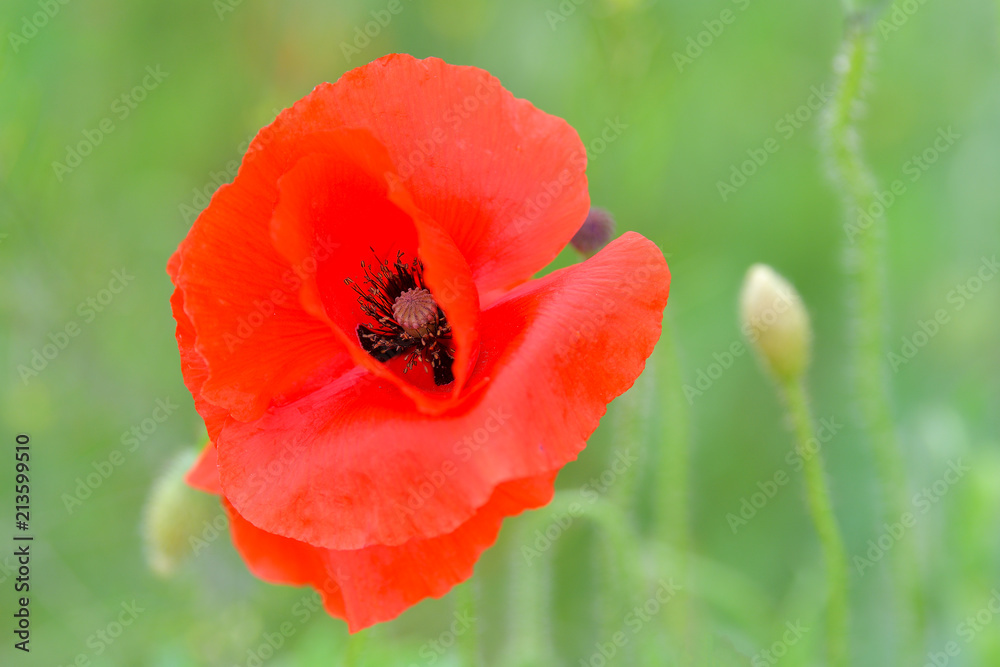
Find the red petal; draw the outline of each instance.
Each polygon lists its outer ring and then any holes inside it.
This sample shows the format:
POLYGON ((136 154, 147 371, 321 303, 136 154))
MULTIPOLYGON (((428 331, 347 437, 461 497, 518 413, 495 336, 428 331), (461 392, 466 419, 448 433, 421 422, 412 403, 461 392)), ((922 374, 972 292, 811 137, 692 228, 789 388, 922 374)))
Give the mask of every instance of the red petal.
POLYGON ((345 127, 367 129, 385 148, 416 205, 447 231, 469 264, 481 294, 518 285, 548 264, 568 242, 585 220, 590 205, 585 174, 586 152, 576 132, 564 120, 547 114, 506 91, 497 79, 481 69, 449 65, 436 58, 421 60, 395 53, 349 72, 334 84, 323 84, 279 118, 281 134, 307 134, 319 128, 345 127))
MULTIPOLYGON (((184 292, 185 308, 197 334, 196 349, 209 368, 201 396, 243 422, 255 419, 275 400, 282 402, 328 382, 354 365, 343 342, 313 310, 298 302, 301 271, 273 248, 268 230, 270 216, 278 200, 278 180, 306 155, 344 150, 337 134, 371 132, 370 144, 383 143, 403 183, 394 189, 393 201, 418 211, 419 244, 435 294, 448 291, 446 272, 463 284, 452 304, 442 304, 453 326, 456 349, 455 381, 450 399, 440 399, 399 384, 428 413, 449 409, 459 397, 468 366, 475 360, 477 310, 474 290, 464 284, 473 278, 488 300, 548 264, 578 228, 588 209, 583 146, 568 124, 510 96, 486 71, 393 55, 347 74, 338 84, 321 86, 261 131, 254 141, 233 184, 220 188, 179 249, 174 283, 184 292), (433 267, 435 252, 443 266, 433 267)), ((374 171, 384 168, 378 150, 362 149, 353 153, 374 171)), ((369 231, 373 241, 379 238, 377 226, 369 231)))
POLYGON ((270 221, 271 237, 276 248, 297 271, 302 280, 303 304, 308 311, 319 319, 332 319, 352 335, 361 315, 353 290, 344 284, 344 278, 356 278, 361 271, 361 261, 370 264, 376 257, 393 259, 399 251, 412 257, 417 246, 413 220, 389 200, 385 173, 393 169, 385 150, 368 133, 341 129, 304 136, 274 135, 263 149, 281 154, 287 151, 286 142, 294 141, 301 145, 313 147, 313 152, 292 163, 277 181, 278 201, 270 221), (318 261, 318 250, 325 250, 318 261))
POLYGON ((523 285, 482 314, 482 349, 470 382, 491 381, 457 410, 433 418, 421 413, 405 398, 372 376, 333 384, 287 406, 274 408, 254 424, 228 422, 219 439, 220 472, 226 495, 244 517, 269 532, 332 549, 356 549, 375 544, 393 545, 449 533, 466 521, 487 501, 497 484, 555 470, 576 457, 611 401, 633 384, 657 340, 669 289, 669 271, 657 246, 636 234, 629 232, 589 260, 523 285))
POLYGON ((222 494, 218 468, 217 449, 213 442, 209 442, 203 449, 198 458, 185 476, 185 482, 195 488, 213 494, 222 494))
POLYGON ((389 168, 387 159, 377 159, 384 151, 365 133, 342 131, 328 134, 326 152, 304 157, 279 180, 279 200, 272 219, 272 234, 277 248, 295 266, 305 265, 319 245, 331 249, 304 280, 302 300, 307 311, 330 322, 356 362, 395 384, 426 412, 439 413, 451 406, 460 393, 477 345, 478 297, 469 268, 449 237, 415 205, 400 185, 387 183, 383 172, 389 168), (362 262, 370 265, 379 260, 393 261, 400 251, 407 262, 419 254, 425 266, 425 280, 451 323, 456 354, 455 382, 448 388, 436 388, 429 374, 418 369, 404 375, 398 364, 381 364, 361 349, 356 332, 358 324, 370 324, 357 303, 357 294, 344 281, 348 277, 364 288, 362 262))
POLYGON ((479 344, 479 295, 469 265, 450 236, 414 204, 409 194, 395 179, 391 179, 391 197, 403 209, 409 211, 416 225, 419 239, 419 254, 425 265, 424 277, 428 287, 445 313, 452 330, 452 338, 455 351, 453 366, 454 381, 450 386, 452 400, 435 404, 418 401, 418 407, 429 413, 438 414, 453 406, 460 397, 472 365, 477 357, 479 344))
MULTIPOLYGON (((193 325, 184 310, 184 299, 182 291, 176 288, 170 300, 174 317, 177 323, 176 334, 180 355, 182 372, 185 384, 193 396, 196 409, 204 421, 210 439, 214 441, 228 417, 228 411, 205 400, 201 394, 201 390, 208 376, 208 368, 204 358, 195 348, 195 333, 193 325)), ((171 259, 171 267, 176 264, 171 259)))
POLYGON ((499 484, 487 503, 471 518, 451 533, 426 540, 416 540, 396 547, 376 546, 350 551, 327 550, 262 531, 243 518, 228 502, 224 503, 230 518, 233 541, 252 573, 268 582, 295 585, 311 585, 320 592, 329 613, 347 621, 351 632, 391 619, 426 597, 441 597, 454 586, 472 575, 475 562, 483 551, 494 543, 504 518, 546 504, 551 500, 555 473, 499 484))
POLYGON ((263 129, 252 145, 233 184, 220 187, 197 220, 172 261, 172 279, 183 295, 183 306, 196 332, 196 349, 207 364, 208 376, 201 388, 202 398, 228 411, 235 419, 246 420, 257 418, 275 398, 303 393, 345 372, 355 365, 327 323, 305 312, 299 301, 301 267, 294 267, 273 248, 270 232, 270 219, 277 197, 277 178, 303 154, 323 149, 322 139, 299 146, 284 146, 282 151, 262 149, 271 127, 263 129))

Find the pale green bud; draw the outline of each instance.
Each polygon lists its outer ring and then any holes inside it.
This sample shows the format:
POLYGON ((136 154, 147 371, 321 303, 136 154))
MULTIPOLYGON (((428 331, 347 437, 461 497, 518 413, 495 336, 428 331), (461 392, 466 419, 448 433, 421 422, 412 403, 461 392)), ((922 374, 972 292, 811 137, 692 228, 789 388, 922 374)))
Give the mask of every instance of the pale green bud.
POLYGON ((742 331, 756 350, 765 367, 781 381, 791 381, 799 378, 804 374, 809 362, 812 335, 809 318, 800 296, 792 285, 767 265, 757 264, 750 267, 745 277, 740 297, 740 312, 742 331))
POLYGON ((160 477, 154 482, 144 510, 142 526, 147 562, 150 568, 157 574, 165 577, 171 575, 190 551, 189 540, 205 519, 210 517, 213 507, 218 508, 214 497, 194 489, 184 481, 184 477, 197 458, 195 450, 185 450, 175 457, 160 477))

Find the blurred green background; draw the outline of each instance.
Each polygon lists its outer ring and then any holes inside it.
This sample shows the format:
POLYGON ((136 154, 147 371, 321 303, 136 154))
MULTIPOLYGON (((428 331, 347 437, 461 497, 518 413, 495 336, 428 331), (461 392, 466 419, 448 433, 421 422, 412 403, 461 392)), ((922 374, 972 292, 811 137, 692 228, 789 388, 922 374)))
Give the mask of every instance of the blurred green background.
MULTIPOLYGON (((753 262, 768 262, 798 286, 815 327, 815 360, 809 379, 816 415, 844 424, 823 451, 848 556, 863 554, 884 531, 869 442, 860 429, 850 370, 848 290, 842 205, 828 178, 817 113, 799 108, 830 82, 846 19, 837 2, 767 3, 759 0, 401 1, 403 9, 365 45, 354 38, 388 1, 270 3, 229 0, 150 3, 5 0, 0 11, 0 341, 6 372, 0 391, 4 481, 12 475, 15 432, 32 435, 33 474, 32 651, 13 651, 11 548, 0 546, 0 665, 71 665, 81 655, 95 665, 249 665, 265 636, 291 620, 295 631, 264 665, 467 665, 457 650, 426 651, 451 625, 454 596, 420 604, 395 621, 366 632, 349 658, 343 622, 296 608, 308 591, 264 585, 247 572, 224 535, 182 564, 171 578, 156 577, 145 564, 140 518, 151 486, 182 450, 198 445, 202 428, 180 374, 164 264, 217 184, 229 180, 249 138, 286 106, 353 67, 395 50, 485 68, 511 92, 572 123, 588 146, 611 122, 623 128, 600 150, 592 150, 588 174, 593 202, 664 248, 674 277, 669 312, 685 384, 695 387, 701 373, 719 375, 690 402, 692 572, 686 583, 699 665, 822 664, 824 583, 818 544, 803 501, 802 478, 785 461, 793 442, 778 397, 750 354, 719 361, 741 337, 735 304, 743 274, 753 262), (781 469, 791 480, 734 534, 727 517, 781 469), (779 149, 724 201, 717 184, 773 137, 779 149), (80 330, 36 376, 21 377, 17 369, 73 322, 80 330), (115 451, 123 458, 82 503, 67 509, 65 498, 115 451), (122 436, 152 416, 158 400, 179 406, 130 450, 122 436), (143 611, 111 642, 100 637, 132 601, 143 611), (778 658, 761 654, 783 640, 787 622, 808 628, 778 658), (79 163, 66 152, 87 134, 101 139, 79 163), (118 270, 132 277, 118 294, 103 292, 118 270), (129 93, 146 78, 140 101, 129 93)), ((961 650, 941 665, 1000 665, 1000 617, 967 640, 961 624, 984 609, 1000 583, 1000 280, 988 280, 959 310, 948 295, 1000 250, 1000 4, 983 0, 899 0, 896 31, 874 33, 878 51, 861 126, 867 155, 883 189, 902 178, 906 189, 889 208, 886 281, 888 345, 896 351, 940 308, 951 318, 891 379, 894 414, 913 495, 942 477, 958 458, 971 470, 935 500, 901 542, 917 552, 929 602, 926 632, 907 660, 887 557, 862 574, 851 564, 852 665, 923 664, 953 640, 961 650), (925 171, 909 163, 948 130, 958 136, 925 171)), ((537 611, 558 658, 530 664, 591 665, 608 615, 621 617, 649 593, 627 590, 614 597, 615 575, 597 558, 606 536, 580 522, 552 549, 551 605, 537 611)), ((644 456, 656 456, 663 427, 664 364, 659 363, 612 408, 581 458, 562 471, 557 486, 571 494, 607 467, 617 448, 646 446, 644 456)), ((484 664, 510 664, 519 642, 512 620, 525 612, 510 592, 519 575, 519 530, 533 519, 517 516, 477 566, 478 630, 484 664)), ((672 664, 662 621, 654 620, 611 664, 672 664)), ((635 514, 644 526, 658 479, 640 478, 635 514)), ((12 520, 13 488, 5 481, 0 490, 3 521, 12 520)), ((200 533, 203 517, 191 509, 183 514, 200 533)))

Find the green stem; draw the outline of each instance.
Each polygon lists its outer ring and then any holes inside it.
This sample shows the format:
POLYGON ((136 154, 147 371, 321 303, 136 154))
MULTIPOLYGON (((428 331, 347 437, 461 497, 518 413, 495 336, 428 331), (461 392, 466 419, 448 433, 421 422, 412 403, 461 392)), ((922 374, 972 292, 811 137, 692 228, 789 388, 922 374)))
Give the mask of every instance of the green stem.
MULTIPOLYGON (((621 611, 621 602, 639 601, 646 588, 642 562, 642 554, 638 537, 618 507, 606 501, 598 501, 586 509, 582 517, 590 521, 598 530, 598 539, 600 543, 600 561, 605 566, 598 576, 601 595, 597 596, 601 641, 607 641, 624 628, 624 618, 621 611)), ((624 664, 637 664, 637 642, 630 642, 622 648, 621 659, 624 664)))
POLYGON ((538 663, 543 664, 552 664, 555 658, 551 638, 550 624, 551 608, 551 586, 550 557, 543 555, 528 562, 522 547, 531 544, 533 533, 543 514, 548 517, 547 510, 526 517, 518 534, 517 546, 510 551, 510 570, 511 592, 508 604, 508 635, 511 639, 504 664, 514 665, 538 663))
POLYGON ((686 552, 689 548, 689 469, 690 465, 688 405, 682 390, 683 382, 679 360, 669 321, 665 318, 663 330, 657 350, 658 363, 662 369, 662 390, 663 412, 661 454, 657 488, 657 506, 659 513, 658 538, 673 545, 676 550, 686 552))
POLYGON ((829 489, 825 478, 822 453, 818 451, 813 452, 812 445, 817 441, 814 434, 813 422, 803 382, 799 379, 782 383, 789 413, 794 425, 798 451, 804 462, 804 470, 808 503, 813 522, 819 537, 827 569, 828 585, 828 626, 827 647, 830 667, 848 665, 848 568, 846 555, 833 508, 829 489))
POLYGON ((473 620, 473 626, 459 637, 459 651, 462 658, 462 664, 471 667, 476 667, 481 664, 479 641, 479 620, 477 616, 477 581, 474 577, 469 581, 456 588, 455 597, 456 612, 461 616, 467 616, 473 620))
MULTIPOLYGON (((857 394, 871 438, 884 493, 891 508, 888 518, 898 518, 896 511, 905 495, 905 477, 902 455, 896 437, 883 361, 884 342, 883 316, 886 306, 884 297, 882 257, 885 231, 884 213, 873 217, 869 229, 853 228, 858 246, 852 259, 854 324, 857 394)), ((828 127, 830 146, 838 178, 841 183, 849 217, 858 211, 870 211, 876 200, 876 183, 861 153, 854 115, 866 71, 871 41, 868 29, 857 25, 845 44, 845 68, 841 74, 828 127)), ((858 223, 849 219, 848 225, 858 223)))
POLYGON ((639 540, 618 508, 605 500, 597 500, 583 507, 582 517, 590 521, 603 533, 602 537, 609 549, 609 554, 617 555, 617 577, 620 581, 622 591, 632 595, 642 590, 644 582, 642 567, 642 553, 639 540))
MULTIPOLYGON (((885 209, 876 199, 877 182, 862 156, 856 114, 873 47, 870 23, 878 17, 872 14, 869 21, 853 21, 842 52, 843 62, 826 128, 833 167, 848 213, 846 224, 855 247, 851 248, 852 310, 856 397, 871 444, 884 503, 883 521, 892 524, 907 510, 907 487, 904 461, 891 410, 890 390, 884 363, 884 314, 887 310, 884 281, 885 209), (865 211, 872 223, 866 228, 861 227, 858 211, 865 211)), ((925 605, 916 556, 909 543, 894 548, 892 575, 899 592, 909 604, 901 604, 901 613, 913 612, 913 617, 902 624, 912 636, 903 643, 919 655, 925 605)))
POLYGON ((609 498, 628 515, 628 519, 635 523, 640 489, 641 475, 650 457, 650 439, 649 426, 652 401, 651 393, 655 392, 656 376, 655 360, 650 358, 643 373, 629 390, 615 401, 612 407, 614 430, 612 444, 612 457, 622 450, 636 451, 640 464, 632 466, 618 477, 609 492, 609 498))
POLYGON ((688 561, 691 545, 689 523, 689 510, 690 434, 688 404, 682 392, 683 382, 679 359, 669 318, 665 316, 663 330, 656 354, 658 366, 662 370, 660 386, 663 412, 662 425, 662 440, 655 489, 655 506, 657 514, 656 539, 672 546, 677 556, 673 571, 683 587, 675 603, 671 605, 666 616, 668 628, 686 664, 694 664, 692 651, 697 642, 692 629, 693 621, 691 605, 688 561))
POLYGON ((367 629, 348 636, 344 660, 344 667, 356 667, 361 664, 360 659, 368 640, 371 629, 367 629))
MULTIPOLYGON (((559 516, 563 522, 570 520, 572 524, 560 526, 559 536, 581 521, 588 521, 600 531, 600 538, 605 545, 604 555, 612 564, 612 571, 602 578, 601 586, 606 598, 618 598, 631 601, 631 597, 644 590, 641 549, 631 523, 619 507, 604 499, 592 499, 577 492, 559 491, 547 507, 527 517, 519 534, 519 544, 511 553, 511 569, 513 581, 510 624, 510 635, 513 639, 511 657, 516 656, 516 663, 556 664, 548 613, 551 609, 551 564, 558 539, 539 553, 533 549, 538 531, 544 536, 559 516)), ((621 630, 621 618, 602 614, 602 635, 609 637, 621 630)), ((609 599, 608 603, 613 608, 615 600, 609 599)))

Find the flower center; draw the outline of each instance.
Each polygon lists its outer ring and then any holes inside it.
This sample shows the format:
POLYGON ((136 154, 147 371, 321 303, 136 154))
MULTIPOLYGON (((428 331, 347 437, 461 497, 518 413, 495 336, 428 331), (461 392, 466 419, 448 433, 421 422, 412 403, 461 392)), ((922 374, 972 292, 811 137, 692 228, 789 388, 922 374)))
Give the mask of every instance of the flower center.
POLYGON ((399 253, 391 266, 388 261, 378 260, 378 268, 363 263, 365 289, 349 278, 344 281, 358 294, 358 302, 363 313, 371 319, 370 323, 357 325, 357 335, 362 348, 376 360, 385 362, 404 354, 407 362, 403 370, 407 372, 419 362, 432 369, 435 385, 446 385, 455 380, 451 369, 454 353, 451 344, 451 327, 444 313, 423 281, 423 267, 418 258, 407 264, 399 253))
POLYGON ((438 307, 429 290, 415 287, 405 291, 397 297, 393 303, 392 309, 396 322, 400 324, 410 336, 420 336, 428 324, 435 320, 438 307))

